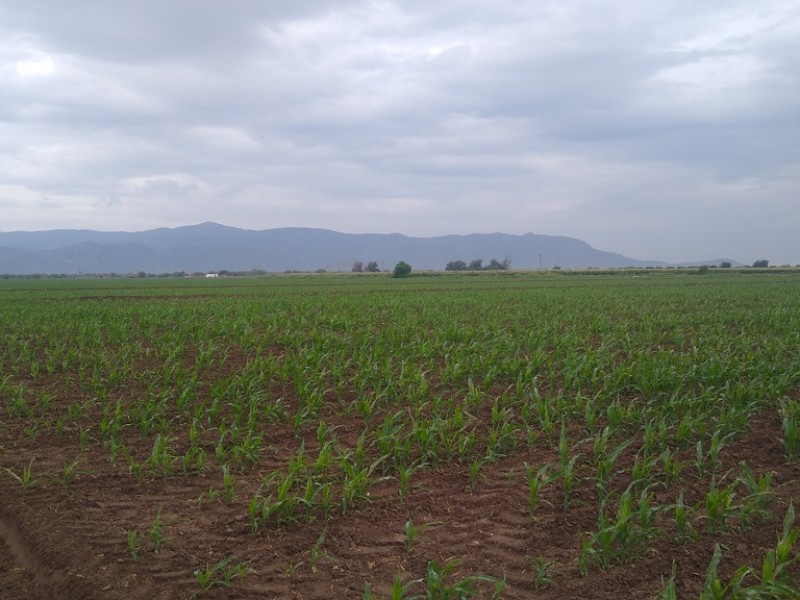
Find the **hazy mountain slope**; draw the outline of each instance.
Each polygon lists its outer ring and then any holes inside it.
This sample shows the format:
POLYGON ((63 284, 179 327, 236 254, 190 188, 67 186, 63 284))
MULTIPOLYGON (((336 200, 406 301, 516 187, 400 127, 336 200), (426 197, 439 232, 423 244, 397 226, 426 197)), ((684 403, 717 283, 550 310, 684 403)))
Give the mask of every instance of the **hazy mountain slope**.
POLYGON ((328 269, 333 270, 349 270, 355 260, 378 262, 382 269, 391 269, 397 261, 404 260, 417 269, 443 269, 448 261, 482 258, 486 264, 492 259, 509 259, 513 268, 551 268, 556 265, 566 268, 645 266, 665 263, 641 261, 593 248, 581 240, 561 236, 490 234, 452 235, 428 238, 417 238, 396 234, 346 234, 323 229, 301 228, 285 228, 262 230, 247 230, 210 223, 174 228, 162 228, 140 232, 106 232, 87 230, 63 230, 28 232, 0 232, 0 273, 18 274, 35 273, 105 273, 198 271, 263 269, 269 271, 328 269))

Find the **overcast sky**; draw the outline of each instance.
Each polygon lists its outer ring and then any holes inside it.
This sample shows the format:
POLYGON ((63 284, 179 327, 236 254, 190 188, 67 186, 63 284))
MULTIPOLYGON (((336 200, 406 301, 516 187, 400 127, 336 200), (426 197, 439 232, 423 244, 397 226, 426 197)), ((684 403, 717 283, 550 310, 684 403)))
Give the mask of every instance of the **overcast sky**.
POLYGON ((578 237, 596 247, 640 259, 683 261, 727 257, 746 262, 766 257, 773 264, 800 264, 800 7, 796 0, 577 1, 463 0, 351 1, 173 0, 10 0, 0 3, 0 231, 70 228, 138 230, 211 221, 253 229, 308 225, 348 232, 397 232, 417 236, 478 232, 537 233, 578 237))

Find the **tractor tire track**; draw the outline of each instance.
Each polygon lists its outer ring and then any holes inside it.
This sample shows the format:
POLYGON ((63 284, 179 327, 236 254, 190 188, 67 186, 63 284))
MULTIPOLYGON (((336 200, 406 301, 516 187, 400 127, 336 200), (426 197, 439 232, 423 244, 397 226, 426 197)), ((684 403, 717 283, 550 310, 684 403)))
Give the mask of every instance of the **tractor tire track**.
POLYGON ((0 540, 8 549, 16 565, 29 573, 33 589, 28 591, 36 598, 47 598, 51 596, 48 591, 49 585, 49 575, 36 558, 34 554, 25 542, 23 537, 11 519, 0 513, 0 540))
MULTIPOLYGON (((0 508, 0 544, 4 544, 17 569, 23 570, 22 579, 26 579, 29 583, 18 598, 36 600, 89 600, 94 598, 91 592, 78 581, 68 581, 65 575, 51 565, 50 561, 42 560, 42 556, 37 550, 35 544, 31 544, 22 531, 17 525, 15 520, 0 508)), ((3 596, 4 599, 14 600, 14 596, 3 596)), ((10 589, 3 592, 10 593, 10 589)))

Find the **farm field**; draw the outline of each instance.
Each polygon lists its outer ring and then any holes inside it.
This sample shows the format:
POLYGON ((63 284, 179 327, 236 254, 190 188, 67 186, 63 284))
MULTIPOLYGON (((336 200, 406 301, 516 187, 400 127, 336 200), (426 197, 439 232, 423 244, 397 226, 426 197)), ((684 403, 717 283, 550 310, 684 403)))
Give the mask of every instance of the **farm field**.
POLYGON ((800 498, 800 273, 679 272, 445 274, 393 279, 386 274, 300 275, 208 279, 0 279, 0 587, 4 599, 296 598, 300 599, 617 598, 800 598, 800 516, 794 517, 800 498))

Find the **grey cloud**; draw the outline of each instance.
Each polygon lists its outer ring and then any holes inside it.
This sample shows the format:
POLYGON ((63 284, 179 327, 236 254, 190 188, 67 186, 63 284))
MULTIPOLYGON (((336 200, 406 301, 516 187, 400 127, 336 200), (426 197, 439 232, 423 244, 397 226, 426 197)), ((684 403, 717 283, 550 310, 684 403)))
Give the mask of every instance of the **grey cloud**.
POLYGON ((749 261, 758 244, 775 247, 775 259, 800 263, 800 251, 787 241, 798 190, 800 61, 800 15, 790 2, 709 2, 621 3, 444 1, 261 3, 147 2, 125 4, 34 2, 0 7, 0 201, 14 202, 12 228, 50 228, 64 222, 109 229, 182 224, 212 219, 243 226, 311 225, 349 231, 400 231, 414 235, 497 230, 575 235, 597 246, 638 257, 685 261, 724 255, 749 261), (742 232, 756 223, 767 233, 744 243, 742 232), (53 207, 44 218, 36 203, 44 194, 53 207), (675 247, 676 230, 687 240, 675 247))

